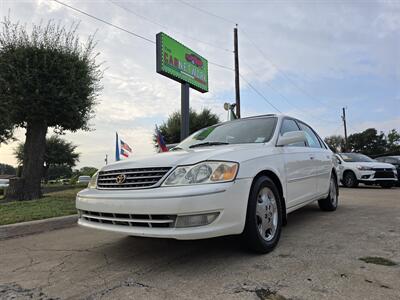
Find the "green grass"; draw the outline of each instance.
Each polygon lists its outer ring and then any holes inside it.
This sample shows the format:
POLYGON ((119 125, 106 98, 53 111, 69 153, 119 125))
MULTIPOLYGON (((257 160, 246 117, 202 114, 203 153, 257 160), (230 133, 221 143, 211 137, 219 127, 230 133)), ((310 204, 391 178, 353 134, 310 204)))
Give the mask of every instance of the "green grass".
POLYGON ((45 194, 44 197, 38 200, 24 201, 15 201, 0 204, 0 225, 4 225, 28 221, 37 220, 61 216, 76 214, 75 201, 75 196, 82 188, 74 188, 67 190, 45 194))

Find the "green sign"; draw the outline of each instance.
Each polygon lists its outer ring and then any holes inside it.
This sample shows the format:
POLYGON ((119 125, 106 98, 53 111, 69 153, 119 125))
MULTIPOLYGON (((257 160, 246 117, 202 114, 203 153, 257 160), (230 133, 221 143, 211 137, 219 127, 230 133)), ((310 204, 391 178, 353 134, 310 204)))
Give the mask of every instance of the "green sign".
POLYGON ((157 72, 172 79, 182 83, 188 83, 193 88, 203 93, 208 91, 208 64, 207 60, 182 44, 162 32, 157 34, 156 38, 157 58, 157 72))

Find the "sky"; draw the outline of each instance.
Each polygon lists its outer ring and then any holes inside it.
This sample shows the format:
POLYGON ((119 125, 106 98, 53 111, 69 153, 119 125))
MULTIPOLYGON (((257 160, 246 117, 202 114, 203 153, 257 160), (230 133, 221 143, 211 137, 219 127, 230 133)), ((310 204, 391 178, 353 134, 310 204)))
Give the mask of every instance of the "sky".
MULTIPOLYGON (((227 115, 223 108, 224 102, 235 102, 234 85, 233 29, 238 23, 241 100, 241 116, 248 116, 280 112, 296 117, 308 123, 323 137, 334 134, 343 134, 341 113, 345 106, 349 134, 372 127, 387 133, 392 127, 400 131, 400 1, 338 0, 300 1, 192 1, 188 0, 136 1, 109 0, 87 1, 59 0, 70 6, 153 41, 158 32, 165 32, 209 60, 209 92, 204 94, 190 89, 190 105, 196 110, 208 107, 225 122, 227 115)), ((0 0, 0 17, 10 16, 11 20, 26 24, 29 29, 34 24, 51 20, 70 26, 74 22, 80 22, 78 32, 83 43, 94 33, 97 44, 98 60, 104 71, 102 82, 104 88, 97 100, 96 115, 90 122, 91 130, 65 134, 64 138, 74 143, 81 155, 77 167, 89 166, 102 167, 106 153, 110 162, 114 161, 115 131, 133 148, 133 157, 141 157, 155 152, 152 141, 155 124, 161 124, 171 113, 180 109, 180 84, 156 72, 156 53, 155 44, 110 26, 51 0, 21 1, 0 0)), ((17 165, 13 152, 17 142, 0 145, 0 162, 17 165)), ((19 141, 24 141, 24 130, 20 129, 15 132, 19 141)), ((49 137, 53 132, 49 129, 49 137)))

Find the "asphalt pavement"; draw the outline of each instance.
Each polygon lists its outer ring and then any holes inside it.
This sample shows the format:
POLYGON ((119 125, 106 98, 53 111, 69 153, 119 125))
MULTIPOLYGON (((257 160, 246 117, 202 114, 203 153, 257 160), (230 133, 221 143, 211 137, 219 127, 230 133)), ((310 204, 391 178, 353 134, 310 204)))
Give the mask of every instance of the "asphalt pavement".
POLYGON ((388 190, 371 187, 362 187, 354 189, 340 188, 340 207, 334 213, 320 211, 317 205, 313 204, 289 215, 288 224, 283 230, 279 245, 271 254, 257 255, 244 250, 235 237, 228 237, 196 241, 182 241, 128 237, 116 234, 77 227, 72 227, 34 235, 0 241, 0 299, 308 299, 400 299, 400 188, 388 190), (381 264, 372 263, 368 260, 374 260, 381 264))

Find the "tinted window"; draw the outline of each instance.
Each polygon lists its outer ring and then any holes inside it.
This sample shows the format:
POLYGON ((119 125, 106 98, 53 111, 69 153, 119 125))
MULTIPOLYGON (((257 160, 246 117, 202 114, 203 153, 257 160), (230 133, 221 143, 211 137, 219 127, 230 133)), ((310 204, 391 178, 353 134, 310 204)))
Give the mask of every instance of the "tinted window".
MULTIPOLYGON (((290 119, 284 119, 280 130, 280 135, 282 135, 287 132, 298 131, 299 131, 299 128, 297 124, 294 120, 290 119)), ((300 143, 296 143, 288 145, 289 146, 304 147, 305 145, 305 143, 301 142, 300 143)))
POLYGON ((308 126, 303 123, 299 122, 300 129, 304 131, 306 135, 309 147, 316 148, 321 148, 321 146, 318 138, 309 126, 308 126))

